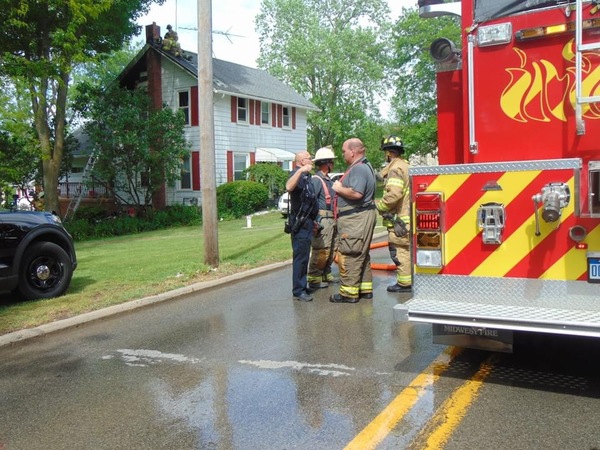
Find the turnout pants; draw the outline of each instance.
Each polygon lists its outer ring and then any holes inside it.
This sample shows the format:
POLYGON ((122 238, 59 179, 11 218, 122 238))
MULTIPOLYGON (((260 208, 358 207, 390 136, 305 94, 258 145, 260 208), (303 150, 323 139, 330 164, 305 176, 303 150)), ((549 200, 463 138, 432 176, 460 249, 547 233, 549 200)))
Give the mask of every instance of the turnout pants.
POLYGON ((396 274, 397 283, 402 286, 411 286, 412 280, 410 246, 410 234, 403 237, 399 237, 394 233, 393 229, 388 229, 388 246, 391 259, 397 267, 396 274))
POLYGON ((340 275, 340 295, 351 298, 359 298, 361 293, 372 293, 373 289, 372 274, 370 264, 370 247, 377 218, 377 211, 373 209, 369 209, 338 217, 338 263, 340 275))
POLYGON ((321 219, 321 224, 324 228, 317 235, 312 238, 312 250, 308 272, 308 283, 315 283, 330 281, 333 277, 331 274, 331 266, 335 255, 334 250, 336 231, 336 225, 333 217, 321 219))

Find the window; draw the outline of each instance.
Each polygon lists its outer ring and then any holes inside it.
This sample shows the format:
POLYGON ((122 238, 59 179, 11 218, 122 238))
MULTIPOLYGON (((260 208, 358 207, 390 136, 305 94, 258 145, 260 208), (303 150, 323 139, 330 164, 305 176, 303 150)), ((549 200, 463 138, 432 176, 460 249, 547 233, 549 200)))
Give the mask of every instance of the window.
POLYGON ((261 124, 264 125, 270 125, 270 107, 269 103, 263 102, 261 102, 261 124))
POLYGON ((238 97, 237 102, 237 121, 240 122, 247 122, 248 120, 248 99, 238 97))
POLYGON ((245 180, 246 178, 242 173, 248 166, 248 154, 234 154, 234 181, 245 180))
POLYGON ((600 217, 600 161, 590 161, 589 164, 588 196, 589 206, 589 210, 593 217, 600 217))
POLYGON ((189 155, 182 159, 180 184, 180 188, 188 190, 192 188, 191 175, 191 164, 190 157, 189 155))
POLYGON ((289 128, 291 125, 291 119, 290 108, 286 106, 283 106, 283 127, 285 128, 289 128))
POLYGON ((140 173, 140 186, 144 188, 148 188, 150 185, 150 173, 146 171, 144 171, 140 173))
POLYGON ((531 10, 560 5, 565 5, 568 0, 545 0, 525 1, 503 0, 475 0, 475 21, 478 22, 487 21, 494 18, 505 17, 509 15, 531 10))
POLYGON ((190 123, 190 112, 189 91, 178 91, 178 110, 183 112, 185 118, 185 122, 188 126, 190 123))

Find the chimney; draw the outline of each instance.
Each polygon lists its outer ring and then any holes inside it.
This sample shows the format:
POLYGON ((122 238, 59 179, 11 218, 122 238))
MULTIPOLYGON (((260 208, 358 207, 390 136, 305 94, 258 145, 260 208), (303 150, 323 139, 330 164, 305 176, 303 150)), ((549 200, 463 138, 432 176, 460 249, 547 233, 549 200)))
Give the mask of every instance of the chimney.
POLYGON ((147 25, 146 28, 146 42, 152 44, 158 43, 160 40, 160 27, 155 24, 157 23, 153 22, 152 25, 147 25))

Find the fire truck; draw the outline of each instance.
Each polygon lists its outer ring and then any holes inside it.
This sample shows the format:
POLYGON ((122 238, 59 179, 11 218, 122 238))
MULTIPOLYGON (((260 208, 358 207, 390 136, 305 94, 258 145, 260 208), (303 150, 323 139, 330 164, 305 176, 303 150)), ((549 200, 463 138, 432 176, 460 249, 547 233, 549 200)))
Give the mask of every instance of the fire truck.
POLYGON ((549 333, 566 335, 600 337, 600 140, 600 1, 564 0, 465 0, 458 2, 423 0, 418 2, 420 18, 426 19, 446 15, 460 16, 462 42, 454 43, 442 36, 431 43, 430 52, 436 63, 439 166, 410 167, 412 214, 413 296, 408 302, 394 306, 395 319, 433 324, 433 338, 436 343, 511 352, 514 332, 549 333))

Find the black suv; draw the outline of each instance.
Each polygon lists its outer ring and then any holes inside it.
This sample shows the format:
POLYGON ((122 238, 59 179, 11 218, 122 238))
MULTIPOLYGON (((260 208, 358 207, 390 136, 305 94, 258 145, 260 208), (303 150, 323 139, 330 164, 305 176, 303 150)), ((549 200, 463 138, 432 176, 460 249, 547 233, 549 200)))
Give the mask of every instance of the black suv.
POLYGON ((72 238, 62 225, 59 217, 49 212, 14 211, 16 212, 0 212, 0 291, 12 290, 26 300, 56 297, 64 294, 68 288, 74 271, 77 266, 76 256, 72 238))

